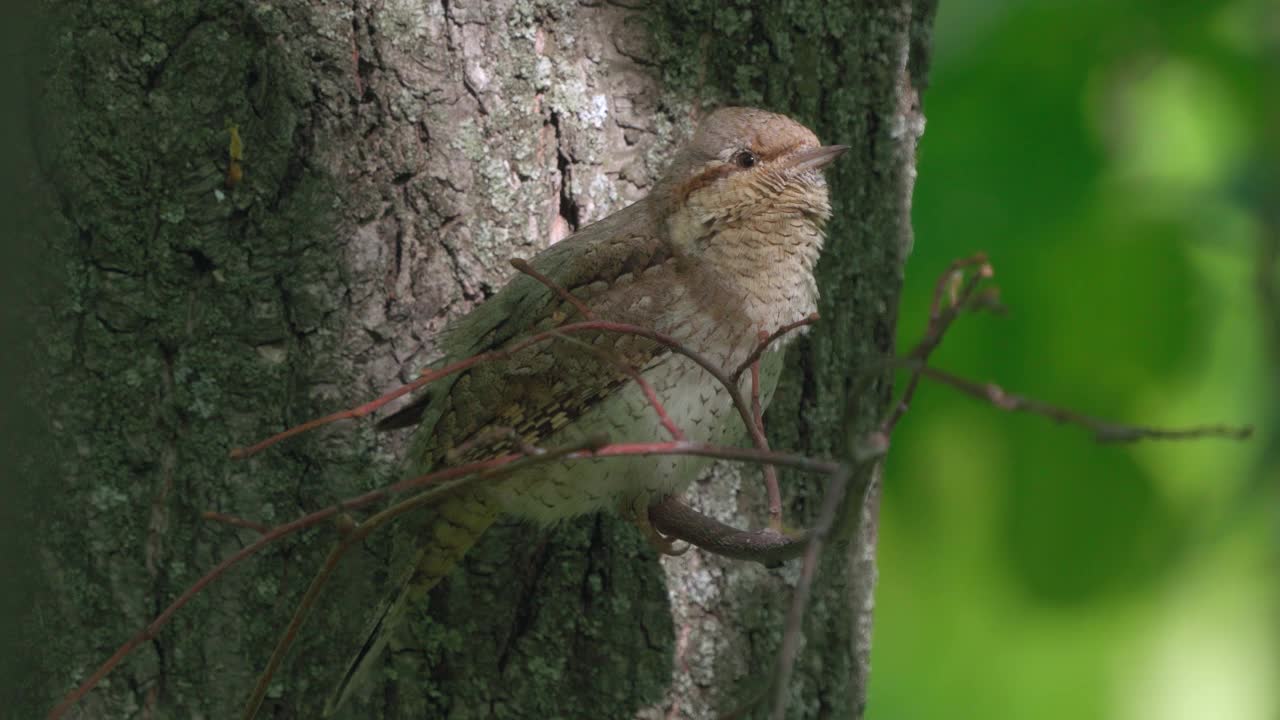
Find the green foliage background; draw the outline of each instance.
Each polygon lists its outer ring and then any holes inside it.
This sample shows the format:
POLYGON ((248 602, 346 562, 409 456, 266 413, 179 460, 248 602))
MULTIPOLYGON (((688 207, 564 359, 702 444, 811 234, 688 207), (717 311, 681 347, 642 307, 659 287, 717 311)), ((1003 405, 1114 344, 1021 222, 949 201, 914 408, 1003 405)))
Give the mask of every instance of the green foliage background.
POLYGON ((1010 315, 962 317, 935 358, 940 367, 1092 414, 1130 423, 1175 427, 1217 421, 1255 425, 1253 440, 1099 445, 1079 429, 995 410, 940 386, 926 384, 896 437, 885 484, 870 711, 871 718, 1226 718, 1248 720, 1280 717, 1280 524, 1276 328, 1280 310, 1260 301, 1259 280, 1279 281, 1274 264, 1263 264, 1261 247, 1280 242, 1280 101, 1280 5, 1271 0, 1183 1, 943 0, 939 7, 915 206, 916 247, 909 265, 898 343, 905 351, 923 332, 932 283, 950 260, 984 249, 990 254, 1010 315))

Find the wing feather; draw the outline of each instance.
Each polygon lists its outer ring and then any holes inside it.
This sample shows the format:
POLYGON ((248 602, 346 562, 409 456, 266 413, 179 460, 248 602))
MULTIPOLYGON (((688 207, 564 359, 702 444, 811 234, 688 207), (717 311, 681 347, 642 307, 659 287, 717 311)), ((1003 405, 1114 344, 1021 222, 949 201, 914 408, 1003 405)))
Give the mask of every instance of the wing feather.
MULTIPOLYGON (((509 358, 482 364, 432 384, 417 400, 378 423, 379 430, 418 426, 410 456, 421 471, 440 463, 450 449, 466 445, 470 448, 460 459, 471 460, 505 451, 513 444, 510 435, 494 434, 482 443, 479 434, 497 428, 511 429, 524 443, 539 444, 630 380, 618 362, 641 370, 663 360, 670 351, 650 340, 600 331, 575 334, 576 343, 555 339, 517 352, 509 358), (601 356, 602 352, 613 356, 614 363, 601 356)), ((676 258, 669 244, 658 235, 626 232, 644 218, 645 206, 637 204, 614 214, 537 255, 530 263, 536 270, 586 303, 598 319, 637 322, 636 296, 649 291, 636 288, 635 280, 654 268, 675 266, 676 258)), ((511 345, 532 334, 582 319, 575 307, 537 279, 519 273, 496 295, 446 328, 441 340, 447 363, 511 345)))

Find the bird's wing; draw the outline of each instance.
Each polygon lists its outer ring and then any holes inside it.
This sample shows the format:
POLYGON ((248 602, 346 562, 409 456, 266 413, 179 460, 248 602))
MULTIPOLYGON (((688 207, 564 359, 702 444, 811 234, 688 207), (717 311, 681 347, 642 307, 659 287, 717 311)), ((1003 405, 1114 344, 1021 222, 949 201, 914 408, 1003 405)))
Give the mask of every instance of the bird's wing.
MULTIPOLYGON (((475 458, 500 452, 511 445, 510 429, 523 443, 538 444, 628 381, 624 366, 642 370, 669 355, 667 348, 646 339, 603 331, 576 332, 570 340, 555 338, 517 352, 504 359, 483 363, 434 384, 415 402, 379 423, 380 430, 419 424, 410 456, 420 468, 436 466, 450 449, 469 448, 460 458, 475 458)), ((541 253, 531 261, 532 268, 585 303, 597 319, 642 324, 641 317, 653 317, 651 304, 663 300, 654 294, 679 271, 679 262, 662 236, 628 229, 647 226, 643 204, 624 209, 541 253)), ((442 340, 447 363, 512 346, 534 334, 584 320, 574 306, 540 280, 520 273, 492 298, 447 328, 442 340)))

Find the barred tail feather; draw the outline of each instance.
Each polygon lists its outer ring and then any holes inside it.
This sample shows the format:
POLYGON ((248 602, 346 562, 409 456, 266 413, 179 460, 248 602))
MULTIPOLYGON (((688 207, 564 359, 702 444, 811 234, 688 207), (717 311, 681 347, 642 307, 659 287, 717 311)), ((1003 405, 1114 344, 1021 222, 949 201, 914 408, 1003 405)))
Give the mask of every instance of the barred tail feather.
POLYGON ((374 666, 415 603, 422 601, 430 590, 443 579, 497 518, 496 509, 488 497, 477 492, 451 497, 435 508, 435 517, 413 562, 374 616, 365 635, 365 641, 350 663, 338 685, 327 701, 323 716, 330 719, 350 698, 374 666))

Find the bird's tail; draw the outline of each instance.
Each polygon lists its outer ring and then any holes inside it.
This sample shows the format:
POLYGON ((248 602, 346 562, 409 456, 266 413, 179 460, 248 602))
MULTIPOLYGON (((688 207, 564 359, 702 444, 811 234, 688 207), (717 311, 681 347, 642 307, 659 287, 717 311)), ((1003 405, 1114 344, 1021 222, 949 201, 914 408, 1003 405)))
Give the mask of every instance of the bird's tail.
POLYGON ((420 602, 433 587, 445 578, 462 557, 496 519, 497 509, 490 498, 477 489, 449 497, 433 508, 433 514, 415 559, 372 618, 362 646, 350 663, 339 684, 326 703, 323 717, 330 718, 344 705, 378 661, 384 649, 415 603, 420 602))

